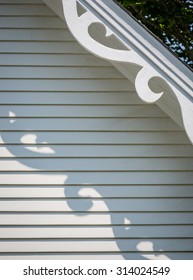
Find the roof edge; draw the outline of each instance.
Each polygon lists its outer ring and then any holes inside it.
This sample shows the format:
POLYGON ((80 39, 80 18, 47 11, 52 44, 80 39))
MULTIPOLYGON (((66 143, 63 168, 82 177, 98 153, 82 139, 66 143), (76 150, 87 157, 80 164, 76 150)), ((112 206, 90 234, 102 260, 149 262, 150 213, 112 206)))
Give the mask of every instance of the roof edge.
POLYGON ((172 51, 169 47, 170 46, 165 45, 162 40, 149 29, 141 22, 133 16, 131 12, 122 6, 121 5, 117 0, 112 0, 110 1, 114 1, 120 8, 121 9, 130 17, 132 17, 134 21, 136 21, 138 25, 142 25, 140 26, 147 31, 150 35, 151 36, 153 36, 156 41, 163 46, 166 50, 170 52, 171 55, 177 58, 178 62, 179 62, 184 65, 184 67, 189 69, 191 73, 192 71, 193 73, 193 69, 187 64, 180 59, 175 52, 172 51))
POLYGON ((169 77, 166 78, 178 80, 176 81, 183 86, 187 86, 187 90, 192 98, 193 96, 193 84, 192 80, 193 74, 191 70, 185 65, 159 41, 130 15, 123 10, 115 1, 95 0, 78 0, 78 2, 82 4, 95 14, 97 13, 109 28, 111 28, 116 35, 120 39, 124 41, 128 46, 133 45, 132 46, 139 55, 145 55, 145 59, 155 67, 158 71, 162 70, 160 71, 169 77), (192 83, 192 87, 190 86, 192 83))

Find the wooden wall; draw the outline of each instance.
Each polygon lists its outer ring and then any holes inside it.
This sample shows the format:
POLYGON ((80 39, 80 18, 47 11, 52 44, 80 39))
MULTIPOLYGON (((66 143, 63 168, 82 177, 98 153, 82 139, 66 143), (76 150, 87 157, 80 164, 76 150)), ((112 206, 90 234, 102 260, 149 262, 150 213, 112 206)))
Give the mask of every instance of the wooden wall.
POLYGON ((108 63, 89 54, 76 43, 62 21, 54 15, 52 11, 39 0, 0 0, 0 140, 0 259, 112 259, 193 259, 193 148, 182 129, 155 105, 146 105, 138 99, 133 85, 108 63))

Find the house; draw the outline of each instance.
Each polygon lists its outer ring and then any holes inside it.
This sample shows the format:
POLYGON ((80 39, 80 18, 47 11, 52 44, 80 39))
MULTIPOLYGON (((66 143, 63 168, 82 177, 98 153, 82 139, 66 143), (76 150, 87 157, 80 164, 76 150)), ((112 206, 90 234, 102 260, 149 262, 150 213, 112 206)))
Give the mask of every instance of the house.
POLYGON ((0 159, 0 259, 162 259, 193 259, 193 141, 192 72, 185 66, 146 30, 112 1, 96 0, 56 0, 0 0, 0 159))

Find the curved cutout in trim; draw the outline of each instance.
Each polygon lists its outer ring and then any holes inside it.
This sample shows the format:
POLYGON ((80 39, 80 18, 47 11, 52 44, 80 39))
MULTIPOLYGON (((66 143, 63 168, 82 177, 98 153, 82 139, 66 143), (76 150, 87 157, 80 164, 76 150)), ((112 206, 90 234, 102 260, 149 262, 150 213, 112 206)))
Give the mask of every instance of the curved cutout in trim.
POLYGON ((67 24, 70 30, 77 41, 86 49, 91 53, 103 59, 108 60, 112 62, 127 63, 135 64, 141 67, 138 73, 135 78, 135 85, 136 91, 139 97, 145 102, 149 103, 153 103, 159 100, 163 94, 164 90, 160 93, 156 93, 151 90, 149 86, 149 81, 154 77, 159 77, 165 81, 165 82, 175 95, 179 102, 181 110, 184 126, 187 134, 191 142, 193 143, 193 101, 191 100, 165 79, 142 57, 138 55, 136 51, 130 47, 126 50, 121 50, 112 48, 102 44, 94 39, 89 33, 89 28, 91 24, 98 23, 102 24, 106 31, 106 36, 113 35, 117 37, 111 29, 105 25, 99 17, 95 14, 87 9, 87 11, 79 16, 78 13, 77 6, 78 0, 62 0, 64 15, 67 24))

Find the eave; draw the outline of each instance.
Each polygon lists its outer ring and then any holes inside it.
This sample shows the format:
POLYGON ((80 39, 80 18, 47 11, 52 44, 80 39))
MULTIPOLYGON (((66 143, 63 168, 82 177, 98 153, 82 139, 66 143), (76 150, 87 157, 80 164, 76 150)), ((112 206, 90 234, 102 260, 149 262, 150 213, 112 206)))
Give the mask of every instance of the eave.
POLYGON ((136 90, 140 98, 145 102, 151 103, 155 102, 160 107, 173 119, 181 126, 184 127, 189 139, 193 144, 193 72, 180 61, 150 33, 133 18, 118 6, 114 1, 96 0, 43 0, 53 11, 66 21, 70 30, 78 42, 90 52, 97 56, 108 60, 131 81, 135 84, 136 90), (106 34, 104 41, 108 39, 108 47, 104 45, 101 39, 100 29, 98 29, 99 24, 104 27, 106 34), (79 16, 77 3, 83 7, 84 13, 79 16), (116 40, 122 43, 124 49, 119 49, 119 44, 117 44, 117 49, 115 49, 116 40), (88 30, 93 23, 92 35, 88 30), (148 82, 151 78, 152 84, 150 89, 148 82))

